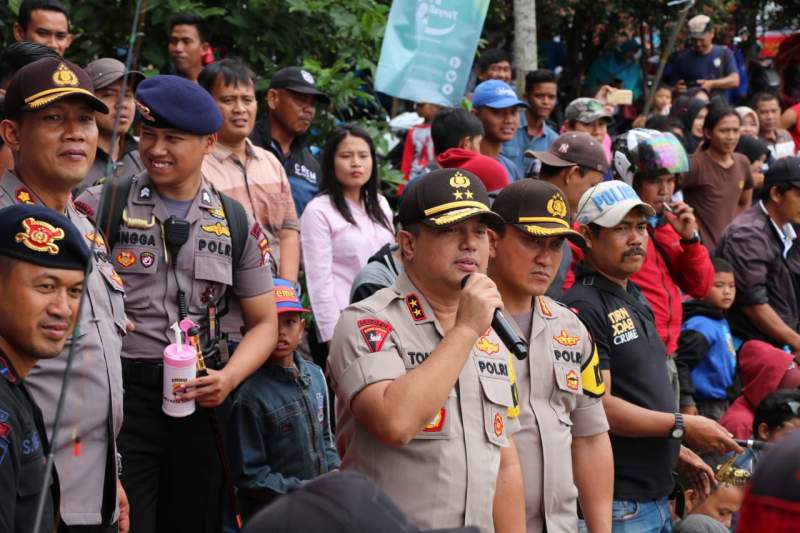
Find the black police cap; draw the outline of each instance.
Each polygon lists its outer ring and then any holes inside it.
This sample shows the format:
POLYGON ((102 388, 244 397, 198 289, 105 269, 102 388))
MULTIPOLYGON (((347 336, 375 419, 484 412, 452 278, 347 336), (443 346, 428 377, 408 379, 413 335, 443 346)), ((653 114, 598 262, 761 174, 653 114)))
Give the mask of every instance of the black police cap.
POLYGON ((85 270, 90 254, 83 235, 66 217, 44 206, 23 204, 19 204, 0 209, 0 254, 40 266, 58 269, 85 270))
POLYGON ((460 168, 435 170, 419 178, 407 188, 399 207, 398 221, 405 226, 419 221, 434 228, 446 228, 474 217, 483 217, 489 225, 503 224, 503 218, 490 210, 490 200, 485 187, 480 179, 472 173, 460 168))

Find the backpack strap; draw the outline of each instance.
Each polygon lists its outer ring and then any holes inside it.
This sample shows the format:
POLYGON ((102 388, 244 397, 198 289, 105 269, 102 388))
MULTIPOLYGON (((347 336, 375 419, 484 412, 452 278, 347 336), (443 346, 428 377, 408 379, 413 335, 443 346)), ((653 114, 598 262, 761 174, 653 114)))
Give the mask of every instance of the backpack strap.
POLYGON ((220 198, 231 233, 231 239, 234 269, 238 269, 245 245, 249 228, 247 214, 243 206, 236 200, 218 191, 220 198))
POLYGON ((127 202, 130 191, 133 185, 134 179, 133 175, 128 177, 119 178, 109 184, 113 187, 116 183, 116 190, 112 189, 105 198, 98 212, 98 226, 105 236, 109 252, 112 250, 119 237, 119 229, 123 211, 127 202))

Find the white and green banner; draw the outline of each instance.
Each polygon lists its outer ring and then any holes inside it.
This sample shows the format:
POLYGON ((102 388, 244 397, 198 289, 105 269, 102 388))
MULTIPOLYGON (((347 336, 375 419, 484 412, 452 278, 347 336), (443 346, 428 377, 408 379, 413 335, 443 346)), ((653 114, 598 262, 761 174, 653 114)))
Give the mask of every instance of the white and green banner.
POLYGON ((393 96, 418 102, 425 102, 451 106, 458 105, 463 96, 490 0, 393 0, 381 51, 375 82, 377 90, 393 96))

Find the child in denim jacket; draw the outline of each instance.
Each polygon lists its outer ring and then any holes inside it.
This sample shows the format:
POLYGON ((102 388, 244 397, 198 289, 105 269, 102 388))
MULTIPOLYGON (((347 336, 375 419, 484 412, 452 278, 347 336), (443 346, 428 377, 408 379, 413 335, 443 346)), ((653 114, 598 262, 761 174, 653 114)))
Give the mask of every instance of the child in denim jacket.
POLYGON ((238 500, 245 521, 277 497, 308 480, 340 467, 339 461, 330 427, 330 409, 325 378, 319 367, 295 353, 306 325, 301 314, 310 311, 302 307, 292 284, 286 280, 274 279, 274 287, 279 322, 278 343, 267 362, 239 387, 234 395, 227 430, 227 444, 232 476, 237 488, 238 500))

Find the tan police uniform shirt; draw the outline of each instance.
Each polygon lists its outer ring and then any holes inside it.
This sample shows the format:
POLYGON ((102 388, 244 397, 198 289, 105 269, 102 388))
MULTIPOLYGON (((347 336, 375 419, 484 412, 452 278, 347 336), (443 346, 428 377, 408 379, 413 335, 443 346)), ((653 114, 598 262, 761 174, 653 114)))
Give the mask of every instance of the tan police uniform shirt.
POLYGON ((522 333, 529 345, 529 358, 515 364, 517 383, 520 396, 519 432, 513 434, 522 467, 525 491, 527 532, 543 532, 545 520, 548 533, 577 531, 577 491, 573 478, 571 447, 573 437, 585 437, 607 432, 609 427, 600 398, 605 390, 600 373, 598 355, 584 325, 572 311, 546 296, 534 298, 532 318, 528 317, 529 331, 522 333))
MULTIPOLYGON (((124 280, 126 291, 125 310, 136 329, 125 337, 122 354, 124 358, 161 360, 164 348, 173 341, 174 335, 170 326, 178 320, 178 292, 171 257, 169 265, 165 259, 165 248, 161 225, 170 215, 146 172, 136 177, 129 193, 123 219, 119 227, 119 237, 111 253, 111 261, 124 280)), ((208 304, 216 303, 222 310, 226 291, 232 286, 232 295, 239 298, 253 297, 272 291, 272 280, 267 260, 267 241, 257 223, 248 215, 248 231, 239 266, 234 269, 230 231, 218 193, 202 179, 200 188, 190 207, 186 218, 191 225, 188 239, 178 252, 177 275, 181 289, 185 292, 189 318, 200 326, 205 335, 208 330, 208 304)), ((96 210, 100 200, 102 185, 87 190, 79 199, 96 210)))
MULTIPOLYGON (((88 247, 94 237, 96 243, 93 258, 93 270, 89 277, 87 297, 78 321, 78 333, 69 342, 77 342, 65 404, 60 426, 58 443, 54 445, 56 467, 58 471, 61 491, 61 517, 67 525, 91 525, 100 523, 106 460, 109 443, 109 431, 116 437, 121 429, 123 394, 120 354, 126 323, 125 319, 122 282, 109 260, 102 237, 95 237, 93 223, 70 203, 65 214, 84 236, 88 247)), ((52 432, 56 408, 66 367, 69 343, 57 358, 40 360, 27 377, 26 384, 43 413, 48 435, 52 432)), ((42 204, 41 200, 11 172, 6 171, 0 180, 0 208, 22 203, 42 204)))
POLYGON ((421 365, 443 338, 444 334, 424 296, 413 285, 405 273, 401 273, 394 285, 346 308, 338 322, 333 336, 328 363, 337 399, 337 446, 344 468, 360 471, 374 480, 421 529, 476 525, 486 532, 493 532, 492 506, 502 447, 507 446, 509 435, 515 431, 516 420, 508 418, 508 409, 513 403, 509 374, 508 351, 491 329, 477 341, 449 397, 436 416, 412 441, 403 446, 390 446, 380 442, 355 420, 349 407, 352 399, 365 387, 378 381, 395 379, 421 365))

